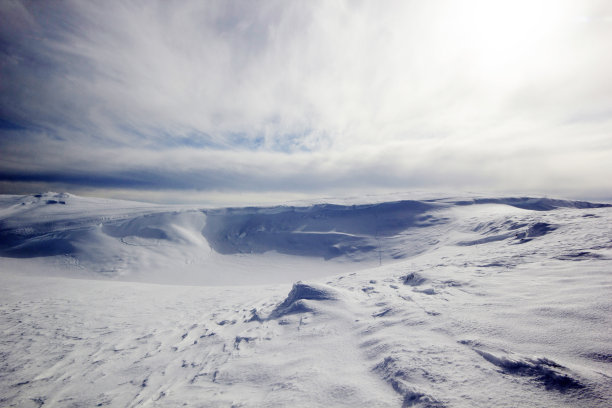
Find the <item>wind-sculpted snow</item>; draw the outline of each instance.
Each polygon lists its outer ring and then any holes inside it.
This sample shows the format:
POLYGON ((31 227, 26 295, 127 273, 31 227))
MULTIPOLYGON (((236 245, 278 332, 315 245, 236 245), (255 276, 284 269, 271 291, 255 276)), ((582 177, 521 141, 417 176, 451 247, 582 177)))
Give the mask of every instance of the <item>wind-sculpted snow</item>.
POLYGON ((291 314, 310 312, 315 312, 315 310, 308 301, 330 301, 337 300, 338 296, 334 293, 335 291, 331 288, 320 285, 307 284, 300 282, 294 284, 292 289, 285 300, 274 309, 270 315, 271 320, 291 314))
POLYGON ((419 274, 415 272, 410 272, 403 280, 404 285, 417 286, 421 285, 427 281, 427 279, 423 277, 419 274))
MULTIPOLYGON (((0 210, 0 255, 4 256, 29 258, 62 255, 72 255, 78 253, 78 244, 95 239, 96 230, 103 226, 142 215, 162 211, 162 209, 151 205, 112 200, 90 199, 83 198, 64 193, 48 193, 29 196, 6 196, 0 202, 4 205, 0 210)), ((105 250, 100 247, 96 250, 105 250)))
POLYGON ((411 385, 411 377, 410 373, 404 371, 397 361, 392 357, 386 357, 383 361, 375 366, 373 371, 380 375, 383 379, 389 383, 396 392, 402 396, 402 408, 407 407, 417 406, 425 408, 443 408, 445 405, 431 396, 423 393, 411 385))
POLYGON ((580 390, 586 387, 580 381, 572 377, 567 373, 563 371, 566 368, 546 358, 520 358, 505 356, 497 356, 491 353, 476 349, 474 350, 490 363, 500 368, 502 372, 514 375, 529 377, 540 383, 548 390, 557 390, 561 392, 565 392, 576 389, 580 390))
POLYGON ((217 269, 218 262, 224 263, 224 269, 244 274, 245 265, 236 265, 228 255, 259 255, 273 253, 336 262, 319 262, 320 273, 327 274, 346 269, 345 262, 358 262, 367 267, 392 259, 402 259, 427 250, 437 243, 440 233, 438 228, 449 223, 449 218, 440 213, 448 204, 411 201, 348 206, 323 204, 304 207, 237 208, 211 210, 177 209, 118 202, 116 206, 107 200, 84 199, 70 195, 50 193, 36 196, 14 197, 5 200, 4 217, 0 219, 0 255, 15 258, 61 257, 80 268, 110 276, 139 280, 155 277, 152 281, 164 280, 155 273, 155 264, 177 270, 176 283, 232 282, 233 272, 225 279, 217 273, 214 279, 198 276, 197 266, 205 270, 217 269), (49 201, 65 203, 49 205, 49 201))
POLYGON ((548 199, 432 200, 359 205, 222 209, 163 207, 54 194, 0 197, 0 407, 70 407, 93 406, 165 407, 184 406, 229 407, 537 407, 612 407, 612 332, 612 209, 605 206, 548 199))
POLYGON ((444 207, 439 204, 411 201, 366 205, 345 206, 337 205, 315 205, 311 207, 288 207, 227 209, 207 212, 207 223, 203 232, 212 247, 217 251, 224 254, 247 253, 262 253, 268 251, 276 251, 290 255, 315 256, 329 259, 344 255, 359 254, 376 251, 380 248, 380 240, 395 236, 411 228, 424 228, 447 223, 448 218, 437 216, 435 210, 444 207))
POLYGON ((473 230, 480 233, 485 237, 470 241, 462 241, 457 244, 463 246, 478 245, 498 241, 508 240, 513 243, 522 244, 530 241, 535 238, 543 236, 554 231, 556 227, 545 222, 525 223, 518 223, 507 220, 500 223, 499 221, 489 222, 485 229, 481 224, 473 230))
POLYGON ((521 209, 539 211, 548 211, 560 208, 574 208, 578 209, 601 208, 610 207, 610 204, 592 203, 591 202, 563 200, 546 198, 516 197, 507 197, 505 198, 478 198, 467 201, 455 201, 455 204, 460 205, 489 204, 498 204, 509 205, 521 209))
MULTIPOLYGON (((321 204, 305 207, 288 206, 190 210, 96 199, 85 199, 67 194, 46 193, 33 196, 9 196, 3 200, 4 208, 0 210, 0 256, 20 258, 45 257, 67 257, 80 267, 128 278, 144 264, 172 264, 180 270, 185 265, 213 265, 211 251, 221 255, 273 253, 338 261, 320 264, 322 268, 331 271, 347 261, 363 263, 366 267, 407 258, 432 249, 443 241, 457 219, 452 210, 467 207, 476 207, 494 204, 503 207, 539 210, 566 208, 600 208, 605 205, 549 199, 517 198, 458 200, 446 199, 423 201, 402 201, 372 204, 346 205, 321 204), (174 249, 160 251, 159 247, 174 249)), ((474 227, 475 239, 458 241, 459 245, 476 245, 498 241, 524 243, 552 232, 557 228, 551 223, 530 220, 522 221, 513 216, 506 219, 489 221, 474 227)))

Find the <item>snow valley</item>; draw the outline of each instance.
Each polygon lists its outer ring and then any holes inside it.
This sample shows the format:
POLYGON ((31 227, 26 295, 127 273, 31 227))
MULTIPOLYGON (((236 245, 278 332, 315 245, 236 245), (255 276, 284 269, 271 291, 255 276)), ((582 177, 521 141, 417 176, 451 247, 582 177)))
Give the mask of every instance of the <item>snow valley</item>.
POLYGON ((207 208, 156 205, 49 193, 30 196, 0 196, 0 405, 10 407, 153 406, 236 407, 333 406, 398 407, 611 407, 612 403, 612 209, 609 205, 541 198, 442 198, 426 200, 309 203, 271 207, 207 208))

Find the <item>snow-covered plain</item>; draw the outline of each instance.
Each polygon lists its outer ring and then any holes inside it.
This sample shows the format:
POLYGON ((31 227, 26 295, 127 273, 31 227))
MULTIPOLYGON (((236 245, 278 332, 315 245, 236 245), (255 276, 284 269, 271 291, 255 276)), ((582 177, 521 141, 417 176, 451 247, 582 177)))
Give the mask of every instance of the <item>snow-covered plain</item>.
POLYGON ((156 406, 235 407, 333 406, 400 407, 612 407, 612 208, 588 203, 546 199, 515 198, 443 199, 349 204, 211 209, 161 206, 50 193, 33 196, 0 196, 0 407, 156 406))

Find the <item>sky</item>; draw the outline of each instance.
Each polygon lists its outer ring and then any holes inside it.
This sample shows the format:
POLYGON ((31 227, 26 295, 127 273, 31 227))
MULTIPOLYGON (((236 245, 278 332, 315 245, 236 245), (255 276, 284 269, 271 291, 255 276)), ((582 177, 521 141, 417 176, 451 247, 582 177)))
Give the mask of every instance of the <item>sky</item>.
POLYGON ((136 1, 34 1, 0 0, 0 193, 21 194, 44 191, 65 191, 77 194, 159 202, 243 204, 317 197, 418 191, 444 193, 469 192, 507 195, 522 194, 612 201, 612 2, 605 0, 549 0, 257 1, 148 0, 136 1))

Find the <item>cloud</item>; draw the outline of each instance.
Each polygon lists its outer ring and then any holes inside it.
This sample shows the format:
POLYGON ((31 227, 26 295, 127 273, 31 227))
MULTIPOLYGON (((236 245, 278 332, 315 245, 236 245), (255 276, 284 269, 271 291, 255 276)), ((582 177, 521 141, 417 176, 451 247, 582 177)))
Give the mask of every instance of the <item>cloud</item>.
POLYGON ((607 79, 612 63, 606 40, 612 35, 611 8, 607 1, 519 1, 496 3, 472 0, 464 2, 388 1, 381 3, 354 1, 287 2, 213 1, 3 2, 0 8, 3 23, 0 32, 0 150, 0 178, 8 183, 54 183, 73 188, 271 192, 322 194, 335 191, 414 188, 512 190, 602 195, 612 174, 610 132, 612 124, 612 84, 607 79))

